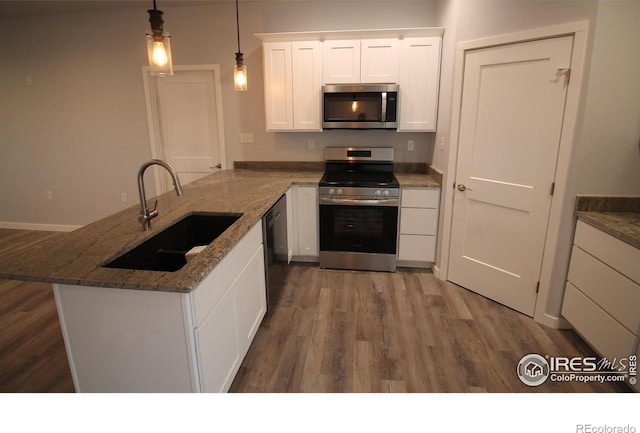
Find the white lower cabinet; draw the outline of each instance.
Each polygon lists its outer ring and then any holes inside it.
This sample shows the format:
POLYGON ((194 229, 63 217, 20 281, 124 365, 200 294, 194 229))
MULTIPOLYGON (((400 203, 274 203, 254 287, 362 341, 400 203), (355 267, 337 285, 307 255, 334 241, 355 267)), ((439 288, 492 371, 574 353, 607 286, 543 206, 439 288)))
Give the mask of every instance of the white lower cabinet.
MULTIPOLYGON (((633 247, 581 221, 578 220, 565 292, 562 313, 575 329, 596 352, 611 361, 638 355, 638 344, 640 332, 640 269, 640 250, 633 247)), ((640 390, 636 383, 634 389, 640 390)))
POLYGON ((437 228, 438 221, 440 190, 433 188, 402 188, 401 192, 400 221, 398 248, 398 266, 429 267, 435 260, 437 228))
POLYGON ((195 330, 197 354, 202 390, 206 392, 224 392, 228 390, 266 312, 266 301, 265 294, 263 249, 259 248, 255 252, 253 257, 221 299, 201 324, 195 330))
POLYGON ((319 261, 318 226, 318 189, 316 185, 312 186, 308 185, 295 185, 290 188, 292 203, 291 208, 292 218, 289 223, 292 228, 292 236, 289 241, 292 246, 292 253, 294 261, 315 262, 319 261))
POLYGON ((195 290, 189 293, 174 293, 55 284, 54 291, 67 352, 76 392, 219 392, 228 390, 266 312, 266 292, 262 238, 262 225, 259 221, 220 262, 195 290))

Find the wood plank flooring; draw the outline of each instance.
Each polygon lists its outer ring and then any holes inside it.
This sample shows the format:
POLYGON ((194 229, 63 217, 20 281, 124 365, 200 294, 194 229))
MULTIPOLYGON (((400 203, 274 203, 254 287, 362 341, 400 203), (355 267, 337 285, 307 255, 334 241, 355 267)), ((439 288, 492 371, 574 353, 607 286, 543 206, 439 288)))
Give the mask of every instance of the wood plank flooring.
MULTIPOLYGON (((438 280, 428 271, 404 270, 394 273, 377 273, 323 270, 314 265, 292 264, 287 285, 276 306, 264 320, 231 388, 231 392, 629 392, 623 384, 546 383, 538 388, 527 387, 518 380, 515 371, 519 359, 528 352, 558 356, 581 356, 594 355, 589 347, 572 331, 553 330, 537 324, 529 318, 455 285, 438 280)), ((47 284, 0 280, 0 392, 74 392, 51 286, 47 284)), ((0 230, 0 260, 5 255, 59 233, 0 230)))
MULTIPOLYGON (((0 392, 74 392, 74 389, 51 285, 47 284, 5 280, 0 280, 0 392)), ((0 260, 13 252, 58 235, 60 233, 0 229, 0 260)))
POLYGON ((402 270, 395 273, 373 273, 317 269, 316 265, 294 265, 277 307, 265 318, 231 388, 232 392, 628 392, 626 385, 611 383, 548 382, 534 389, 521 383, 516 374, 517 363, 525 355, 531 353, 554 356, 594 356, 593 352, 573 331, 550 329, 536 323, 530 318, 453 284, 437 280, 430 271, 402 270))

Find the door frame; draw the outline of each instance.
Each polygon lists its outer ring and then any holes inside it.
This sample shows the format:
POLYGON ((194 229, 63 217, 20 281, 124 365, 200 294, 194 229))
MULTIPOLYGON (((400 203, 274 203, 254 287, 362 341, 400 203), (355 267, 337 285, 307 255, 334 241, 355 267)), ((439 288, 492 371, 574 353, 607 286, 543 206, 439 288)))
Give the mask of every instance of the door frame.
MULTIPOLYGON (((142 69, 148 127, 150 136, 151 155, 153 159, 165 159, 163 139, 159 122, 158 103, 158 92, 151 75, 149 66, 143 66, 142 69)), ((215 90, 216 115, 219 123, 218 128, 218 136, 220 163, 223 170, 227 168, 222 99, 220 64, 205 64, 203 65, 174 65, 173 70, 190 72, 201 71, 209 71, 213 74, 215 90)), ((155 187, 157 195, 169 191, 170 187, 165 176, 154 176, 155 187)))
POLYGON ((448 181, 442 188, 449 193, 443 194, 443 209, 442 220, 443 224, 440 262, 437 271, 437 277, 447 280, 448 276, 451 236, 453 216, 453 188, 455 180, 458 155, 458 146, 463 87, 464 63, 467 51, 563 36, 573 36, 574 40, 571 63, 571 84, 568 88, 555 177, 555 188, 551 203, 540 275, 540 285, 534 313, 534 320, 553 328, 566 328, 571 327, 560 314, 565 283, 568 270, 574 228, 573 217, 573 205, 574 189, 570 182, 571 165, 578 128, 581 123, 578 115, 582 109, 583 81, 587 54, 589 21, 575 22, 457 43, 455 57, 451 114, 450 151, 447 169, 448 181))

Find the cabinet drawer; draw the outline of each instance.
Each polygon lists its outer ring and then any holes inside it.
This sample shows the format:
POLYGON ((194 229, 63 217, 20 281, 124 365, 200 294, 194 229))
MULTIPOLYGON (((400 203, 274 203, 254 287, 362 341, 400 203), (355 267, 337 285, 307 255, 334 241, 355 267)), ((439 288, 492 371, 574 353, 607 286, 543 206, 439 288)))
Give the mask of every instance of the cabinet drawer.
POLYGON ((579 220, 576 229, 574 244, 596 257, 632 280, 640 284, 640 250, 601 231, 579 220))
POLYGON ((398 260, 430 262, 435 262, 436 236, 408 235, 400 234, 399 239, 398 260))
POLYGON ((578 247, 574 246, 572 254, 568 280, 582 292, 632 332, 637 334, 640 326, 640 286, 599 260, 595 258, 578 247))
POLYGON ((628 357, 635 352, 638 338, 630 332, 570 283, 567 283, 565 293, 562 314, 595 350, 602 356, 606 357, 610 360, 617 358, 628 357))
POLYGON ((401 207, 428 208, 438 208, 439 204, 440 190, 436 188, 429 189, 421 188, 417 189, 407 188, 402 189, 401 207))
POLYGON ((400 215, 400 233, 403 234, 428 235, 435 235, 437 230, 438 213, 437 209, 405 208, 401 208, 400 215))

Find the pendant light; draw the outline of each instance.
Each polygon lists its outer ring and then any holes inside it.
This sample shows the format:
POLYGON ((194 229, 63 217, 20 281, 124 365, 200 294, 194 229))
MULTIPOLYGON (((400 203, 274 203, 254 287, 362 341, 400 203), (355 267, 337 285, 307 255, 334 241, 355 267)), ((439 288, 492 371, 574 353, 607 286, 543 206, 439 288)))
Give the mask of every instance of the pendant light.
POLYGON ((234 67, 234 87, 236 91, 247 91, 247 71, 246 67, 243 62, 243 54, 240 48, 240 40, 239 19, 238 4, 238 0, 236 0, 236 13, 237 35, 238 50, 235 54, 236 63, 234 67))
POLYGON ((173 74, 170 41, 170 35, 163 30, 163 11, 156 9, 156 0, 153 0, 153 9, 148 10, 151 29, 146 31, 146 38, 150 71, 151 75, 162 76, 172 76, 173 74))

